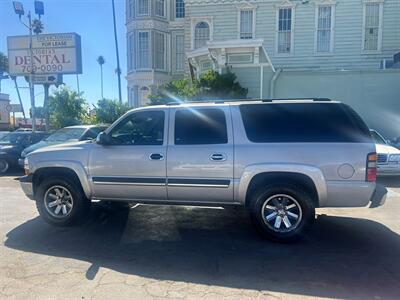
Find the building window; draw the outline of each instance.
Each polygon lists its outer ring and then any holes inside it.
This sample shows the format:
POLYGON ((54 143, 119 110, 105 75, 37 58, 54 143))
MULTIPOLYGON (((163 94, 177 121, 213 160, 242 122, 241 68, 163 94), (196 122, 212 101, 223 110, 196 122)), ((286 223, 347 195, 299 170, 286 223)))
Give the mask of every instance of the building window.
POLYGON ((277 52, 280 53, 291 53, 292 49, 292 8, 280 8, 278 11, 278 25, 277 48, 277 52))
POLYGON ((184 61, 185 57, 184 44, 184 35, 177 35, 175 38, 175 70, 178 71, 183 71, 184 69, 184 61))
POLYGON ((138 15, 141 16, 145 16, 149 15, 149 11, 150 11, 149 7, 150 3, 149 0, 138 0, 138 15))
POLYGON ((156 0, 155 5, 155 15, 159 17, 165 17, 165 0, 156 0))
POLYGON ((240 39, 252 39, 253 37, 253 32, 254 28, 253 27, 254 23, 253 16, 253 10, 241 10, 240 13, 240 39))
POLYGON ((165 64, 166 58, 165 60, 166 55, 165 42, 165 38, 164 34, 156 32, 155 33, 155 69, 161 70, 165 70, 165 64))
POLYGON ((149 32, 139 32, 138 37, 138 59, 137 61, 138 69, 144 69, 149 68, 149 32))
POLYGON ((130 34, 128 37, 128 70, 130 70, 134 69, 134 34, 130 34))
POLYGON ((184 0, 176 0, 175 5, 175 17, 178 18, 185 18, 185 5, 184 0))
POLYGON ((210 38, 210 28, 207 22, 200 22, 196 24, 195 29, 195 36, 194 45, 195 49, 200 48, 207 45, 206 44, 210 38))
POLYGON ((129 0, 128 3, 128 18, 131 19, 135 17, 135 0, 129 0))
POLYGON ((333 39, 333 5, 321 5, 317 7, 317 13, 316 20, 317 24, 316 35, 316 52, 321 53, 327 53, 332 52, 333 47, 332 43, 333 39))
POLYGON ((376 51, 380 50, 381 30, 382 18, 381 14, 381 10, 382 4, 380 3, 366 3, 364 6, 364 27, 363 34, 364 38, 363 41, 363 50, 368 51, 376 51))

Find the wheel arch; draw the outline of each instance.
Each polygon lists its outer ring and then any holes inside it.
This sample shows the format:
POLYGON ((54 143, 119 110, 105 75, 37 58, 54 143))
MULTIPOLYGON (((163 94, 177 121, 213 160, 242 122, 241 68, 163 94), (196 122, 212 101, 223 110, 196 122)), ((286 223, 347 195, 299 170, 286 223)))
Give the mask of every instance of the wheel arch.
POLYGON ((46 178, 50 177, 59 176, 62 178, 68 178, 76 182, 82 189, 86 197, 90 200, 91 192, 86 180, 82 180, 82 175, 79 175, 79 172, 71 168, 58 166, 54 167, 47 166, 49 167, 43 167, 36 169, 33 175, 33 190, 35 195, 36 190, 40 183, 46 178))
POLYGON ((244 205, 248 207, 250 196, 253 192, 266 184, 279 183, 298 185, 304 187, 311 196, 312 196, 315 207, 319 207, 323 206, 327 198, 327 186, 322 172, 317 168, 310 166, 288 166, 252 166, 246 169, 240 181, 238 191, 238 197, 240 202, 244 203, 244 205))

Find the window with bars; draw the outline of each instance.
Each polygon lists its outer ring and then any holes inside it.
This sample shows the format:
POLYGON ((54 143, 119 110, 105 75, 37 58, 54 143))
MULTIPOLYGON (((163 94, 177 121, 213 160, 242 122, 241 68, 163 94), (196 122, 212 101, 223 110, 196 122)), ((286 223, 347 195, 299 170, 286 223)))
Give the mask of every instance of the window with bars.
POLYGON ((209 26, 207 22, 200 22, 196 24, 195 29, 195 34, 194 45, 195 49, 200 48, 206 45, 207 41, 209 41, 210 37, 210 30, 209 26))
POLYGON ((184 35, 177 35, 175 38, 175 70, 178 71, 183 71, 184 69, 184 61, 185 57, 184 46, 184 35))
POLYGON ((156 0, 155 5, 155 15, 159 17, 165 17, 165 0, 156 0))
POLYGON ((138 0, 138 15, 140 16, 149 15, 149 4, 150 6, 149 0, 138 0))
POLYGON ((331 52, 332 48, 331 41, 332 43, 332 29, 333 31, 332 22, 332 5, 325 5, 323 6, 318 6, 317 15, 317 32, 316 51, 319 53, 324 53, 331 52))
POLYGON ((364 22, 365 26, 364 31, 364 50, 369 51, 375 51, 379 49, 379 45, 380 23, 380 3, 366 3, 365 6, 365 11, 364 22))
POLYGON ((134 55, 135 55, 134 50, 134 34, 130 34, 128 37, 128 69, 130 70, 134 69, 134 62, 135 64, 134 55))
POLYGON ((253 10, 241 10, 240 13, 240 39, 252 39, 253 37, 253 10))
POLYGON ((175 18, 185 18, 185 5, 184 0, 176 0, 175 5, 175 18))
POLYGON ((149 68, 149 32, 139 32, 138 35, 138 53, 137 68, 140 69, 144 69, 149 68))
POLYGON ((156 32, 154 37, 155 41, 155 69, 161 70, 165 70, 165 59, 166 55, 165 50, 165 38, 164 34, 156 32))
POLYGON ((290 53, 292 49, 292 8, 280 8, 278 12, 278 42, 277 49, 278 53, 290 53))
POLYGON ((128 3, 128 18, 130 19, 135 17, 135 0, 129 0, 128 3))

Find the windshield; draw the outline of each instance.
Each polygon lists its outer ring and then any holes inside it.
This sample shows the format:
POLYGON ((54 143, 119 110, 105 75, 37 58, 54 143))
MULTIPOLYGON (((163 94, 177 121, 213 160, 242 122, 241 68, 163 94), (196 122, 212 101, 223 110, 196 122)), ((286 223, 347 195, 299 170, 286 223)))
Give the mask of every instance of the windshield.
POLYGON ((376 144, 387 144, 385 140, 376 132, 375 131, 371 131, 371 136, 376 144))
POLYGON ((0 139, 0 145, 10 145, 21 144, 26 140, 27 136, 26 134, 16 133, 9 133, 0 139))
POLYGON ((53 134, 46 138, 45 141, 52 142, 60 142, 75 141, 79 140, 82 135, 85 131, 87 129, 83 128, 64 128, 57 131, 53 134))

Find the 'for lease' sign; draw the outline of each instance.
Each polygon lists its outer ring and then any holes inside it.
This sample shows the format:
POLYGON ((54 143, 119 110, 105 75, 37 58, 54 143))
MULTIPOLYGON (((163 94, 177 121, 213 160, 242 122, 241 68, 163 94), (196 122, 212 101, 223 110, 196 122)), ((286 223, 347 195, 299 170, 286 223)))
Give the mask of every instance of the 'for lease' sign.
MULTIPOLYGON (((79 34, 73 33, 59 33, 57 34, 50 34, 36 35, 32 37, 33 61, 33 72, 36 74, 82 74, 81 42, 79 34)), ((26 76, 32 72, 31 65, 31 59, 29 47, 29 36, 12 36, 7 39, 8 46, 9 72, 12 75, 17 76, 21 75, 26 76)))

